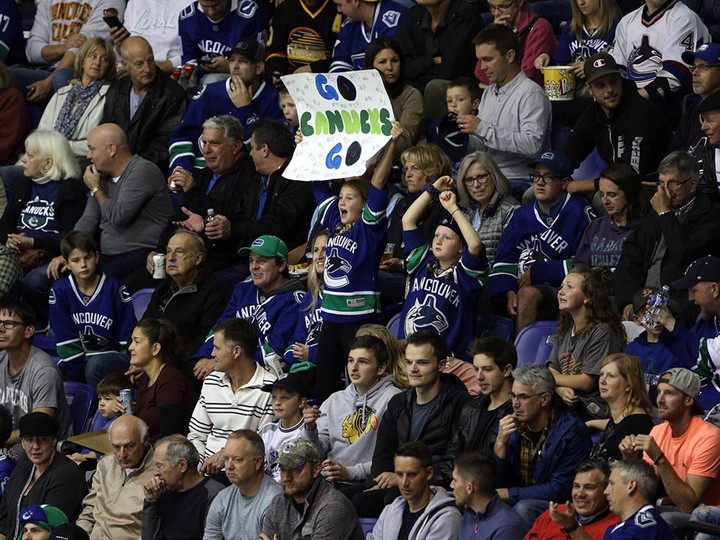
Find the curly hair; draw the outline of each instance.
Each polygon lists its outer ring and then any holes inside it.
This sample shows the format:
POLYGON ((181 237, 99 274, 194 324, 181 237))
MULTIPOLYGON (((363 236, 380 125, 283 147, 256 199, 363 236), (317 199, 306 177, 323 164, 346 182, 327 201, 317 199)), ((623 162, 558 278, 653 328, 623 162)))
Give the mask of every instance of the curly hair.
POLYGON ((652 415, 652 406, 645 383, 644 372, 642 361, 638 357, 624 353, 615 353, 607 356, 602 363, 602 367, 615 363, 619 373, 627 382, 629 387, 629 391, 627 395, 627 402, 623 412, 624 415, 630 415, 634 409, 642 409, 647 415, 652 415))
POLYGON ((407 160, 413 160, 414 164, 426 177, 426 183, 432 183, 442 176, 452 174, 452 166, 448 157, 438 146, 429 144, 419 144, 408 149, 403 152, 400 159, 403 166, 405 166, 407 160))

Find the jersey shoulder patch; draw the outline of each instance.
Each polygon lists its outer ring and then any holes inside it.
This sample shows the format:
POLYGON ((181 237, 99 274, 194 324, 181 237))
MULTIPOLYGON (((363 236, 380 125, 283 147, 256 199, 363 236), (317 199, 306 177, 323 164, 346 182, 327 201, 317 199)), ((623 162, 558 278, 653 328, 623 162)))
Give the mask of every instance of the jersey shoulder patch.
POLYGON ((207 89, 208 85, 203 85, 203 87, 194 95, 192 99, 195 100, 199 100, 207 89))
POLYGON ((393 28, 397 26, 400 21, 401 15, 400 11, 390 10, 383 14, 382 18, 382 22, 389 28, 393 28))
POLYGON ((119 290, 119 294, 120 296, 121 302, 125 303, 129 303, 132 302, 132 298, 126 287, 122 285, 119 290))
POLYGON ((656 526, 657 522, 654 516, 650 512, 644 511, 646 512, 640 512, 635 516, 634 523, 637 527, 642 528, 647 528, 656 526))
POLYGON ((255 14, 257 10, 258 6, 253 0, 242 0, 239 4, 237 9, 237 13, 241 18, 251 19, 255 14))
POLYGON ((192 16, 195 12, 196 6, 196 2, 193 2, 180 12, 179 18, 180 20, 184 20, 192 16))
POLYGON ((303 297, 305 293, 304 291, 294 291, 293 293, 294 299, 297 304, 301 304, 303 297))

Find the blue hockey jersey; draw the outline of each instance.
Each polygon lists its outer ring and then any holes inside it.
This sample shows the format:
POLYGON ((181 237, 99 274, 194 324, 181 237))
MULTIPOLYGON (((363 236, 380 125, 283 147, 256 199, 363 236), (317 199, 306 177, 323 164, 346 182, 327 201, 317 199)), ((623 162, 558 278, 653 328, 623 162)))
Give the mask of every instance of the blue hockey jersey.
POLYGON ((199 140, 202 134, 202 125, 209 117, 231 114, 243 124, 245 143, 249 143, 252 132, 252 125, 261 118, 270 118, 282 121, 284 117, 278 103, 278 91, 263 81, 253 96, 251 104, 243 107, 236 107, 229 96, 229 88, 230 80, 204 85, 192 99, 179 125, 169 139, 170 171, 179 166, 191 171, 195 168, 201 169, 206 167, 199 140))
MULTIPOLYGON (((233 317, 245 319, 253 324, 259 335, 259 346, 255 357, 260 364, 264 364, 264 356, 263 351, 270 352, 282 356, 293 335, 299 314, 299 306, 304 292, 301 283, 296 280, 291 280, 270 295, 266 295, 251 281, 242 282, 236 285, 231 298, 224 312, 218 319, 216 324, 233 317)), ((204 343, 192 358, 196 359, 212 357, 213 338, 214 332, 211 331, 204 343)))
POLYGON ((204 13, 198 1, 193 2, 180 13, 178 26, 178 30, 182 46, 182 63, 184 64, 192 60, 199 60, 203 57, 210 57, 223 56, 233 48, 240 40, 247 39, 265 41, 269 25, 269 15, 253 0, 241 0, 237 2, 233 0, 226 16, 221 21, 213 21, 204 13))
POLYGON ((0 0, 0 60, 5 62, 8 65, 16 63, 27 63, 25 56, 25 39, 23 35, 22 22, 22 16, 17 4, 14 0, 0 0))
POLYGON ((399 338, 404 339, 409 335, 418 331, 431 331, 442 336, 455 357, 470 360, 467 353, 468 344, 473 337, 479 294, 487 278, 488 263, 485 254, 478 258, 471 255, 465 247, 461 257, 456 265, 443 271, 435 271, 432 264, 436 261, 422 228, 403 232, 404 249, 407 269, 411 282, 402 312, 399 338))
POLYGON ((308 346, 308 361, 316 365, 317 358, 317 348, 323 321, 321 313, 322 297, 322 291, 320 291, 313 309, 309 309, 312 302, 312 293, 308 291, 302 298, 299 309, 299 315, 294 334, 285 351, 283 358, 284 363, 289 366, 293 364, 297 361, 292 352, 292 347, 294 343, 303 343, 308 346))
POLYGON ((129 339, 136 323, 136 319, 131 298, 125 287, 119 280, 101 274, 99 283, 91 296, 83 294, 78 287, 74 276, 71 274, 56 281, 52 286, 49 297, 49 322, 57 342, 57 352, 61 362, 68 362, 95 354, 111 351, 125 353, 129 339))
POLYGON ((346 19, 343 23, 333 49, 330 72, 340 72, 364 69, 364 62, 365 50, 371 41, 380 37, 394 38, 397 34, 401 23, 408 11, 406 7, 391 0, 385 0, 376 4, 372 25, 369 31, 365 29, 363 21, 353 21, 346 19))
POLYGON ((609 527, 606 531, 603 540, 673 540, 675 537, 670 528, 662 518, 660 514, 652 505, 649 504, 644 506, 627 519, 609 527))
POLYGON ((323 227, 331 232, 331 237, 327 242, 324 276, 324 291, 322 309, 322 320, 339 323, 360 321, 379 311, 380 301, 377 283, 379 264, 385 247, 387 236, 387 221, 386 217, 387 197, 387 190, 379 190, 371 185, 367 202, 363 209, 361 219, 343 233, 336 232, 341 223, 340 213, 336 197, 326 182, 313 182, 313 189, 319 208, 318 214, 323 227))
POLYGON ((532 265, 531 280, 533 284, 547 284, 558 286, 572 266, 572 258, 576 252, 586 227, 595 216, 592 210, 582 198, 566 194, 555 206, 556 214, 550 218, 542 216, 536 202, 524 204, 515 211, 499 242, 488 284, 490 296, 496 300, 509 291, 517 291, 519 277, 532 265))

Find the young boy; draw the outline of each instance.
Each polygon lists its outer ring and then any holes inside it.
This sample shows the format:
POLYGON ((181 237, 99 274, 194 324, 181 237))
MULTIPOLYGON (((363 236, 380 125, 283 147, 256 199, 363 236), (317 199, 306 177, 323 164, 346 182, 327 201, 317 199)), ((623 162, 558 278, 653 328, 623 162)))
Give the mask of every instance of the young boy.
POLYGON ((277 460, 280 449, 285 442, 302 436, 303 422, 303 411, 312 392, 312 385, 315 375, 314 365, 305 362, 294 365, 289 374, 284 378, 262 387, 262 391, 272 393, 271 401, 273 412, 278 420, 265 425, 258 431, 264 443, 266 456, 266 471, 274 477, 275 481, 280 482, 280 469, 277 460))
POLYGON ((285 118, 284 122, 294 139, 295 133, 299 125, 299 121, 296 106, 292 97, 287 89, 283 87, 279 92, 279 105, 285 118))
POLYGON ((118 280, 96 272, 99 256, 96 244, 92 237, 84 232, 72 231, 62 239, 60 245, 63 261, 71 274, 53 283, 49 297, 50 311, 50 325, 57 343, 57 352, 60 359, 59 367, 66 379, 82 379, 83 370, 86 383, 96 386, 105 375, 111 372, 125 372, 129 366, 126 348, 136 321, 130 295, 118 280))
POLYGON ((481 95, 477 82, 467 77, 459 77, 450 82, 446 91, 446 99, 448 114, 440 123, 438 127, 438 145, 448 156, 453 164, 453 169, 457 172, 458 165, 466 155, 474 151, 485 149, 482 141, 474 134, 469 135, 461 132, 457 124, 457 115, 469 114, 478 115, 481 95))

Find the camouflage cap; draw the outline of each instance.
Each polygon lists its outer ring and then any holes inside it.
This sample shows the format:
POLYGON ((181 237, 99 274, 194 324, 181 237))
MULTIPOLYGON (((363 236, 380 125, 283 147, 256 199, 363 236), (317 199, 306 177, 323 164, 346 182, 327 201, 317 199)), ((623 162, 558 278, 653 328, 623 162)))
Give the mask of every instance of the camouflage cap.
POLYGON ((320 454, 315 444, 303 438, 298 438, 285 442, 282 446, 277 461, 279 465, 295 469, 303 466, 306 462, 317 463, 321 462, 320 454))

